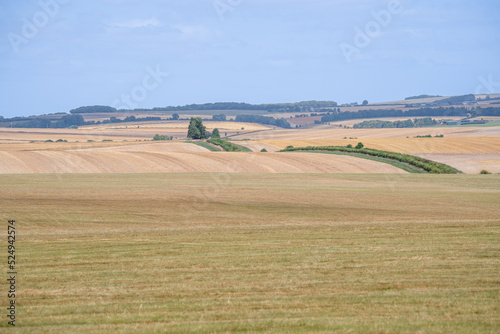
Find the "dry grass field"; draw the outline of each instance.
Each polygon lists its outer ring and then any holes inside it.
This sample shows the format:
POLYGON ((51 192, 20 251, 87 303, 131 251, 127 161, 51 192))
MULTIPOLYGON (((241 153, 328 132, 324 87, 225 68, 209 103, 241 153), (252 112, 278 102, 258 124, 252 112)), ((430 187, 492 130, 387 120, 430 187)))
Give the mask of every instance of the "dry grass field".
MULTIPOLYGON (((300 333, 316 332, 397 333, 403 332, 496 333, 500 330, 500 220, 500 176, 494 175, 260 174, 96 174, 0 175, 0 219, 6 228, 8 218, 17 220, 17 333, 116 333, 245 332, 300 333)), ((6 238, 2 237, 0 245, 6 255, 6 238)), ((1 293, 2 306, 7 304, 7 293, 1 293)), ((7 282, 3 279, 0 289, 7 290, 7 282)), ((3 315, 0 329, 7 326, 3 315)))

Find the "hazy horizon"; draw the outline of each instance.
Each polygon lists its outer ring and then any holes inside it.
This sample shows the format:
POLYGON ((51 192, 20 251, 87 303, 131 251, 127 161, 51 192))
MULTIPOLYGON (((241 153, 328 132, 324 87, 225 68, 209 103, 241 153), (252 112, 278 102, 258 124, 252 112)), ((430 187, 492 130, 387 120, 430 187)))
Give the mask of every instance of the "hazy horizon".
POLYGON ((6 117, 63 112, 85 105, 107 105, 119 108, 147 108, 216 102, 276 103, 315 100, 332 100, 339 103, 391 101, 422 94, 449 96, 476 93, 492 94, 500 92, 500 65, 498 61, 500 21, 498 1, 488 0, 479 3, 465 0, 455 1, 360 1, 236 0, 149 0, 102 0, 90 2, 80 2, 69 0, 30 1, 0 4, 0 57, 1 90, 0 115, 6 117))

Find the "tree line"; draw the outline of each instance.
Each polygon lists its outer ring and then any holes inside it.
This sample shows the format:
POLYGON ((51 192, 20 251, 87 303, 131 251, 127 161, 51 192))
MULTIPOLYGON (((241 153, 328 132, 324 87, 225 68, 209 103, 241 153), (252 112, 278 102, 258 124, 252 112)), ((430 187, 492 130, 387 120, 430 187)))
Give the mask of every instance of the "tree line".
POLYGON ((341 121, 346 120, 370 118, 391 117, 429 117, 433 116, 435 117, 452 116, 467 117, 469 114, 471 117, 488 116, 500 116, 500 108, 494 107, 482 108, 478 107, 471 109, 463 107, 441 107, 437 108, 423 107, 425 108, 413 109, 405 111, 396 109, 362 110, 355 112, 350 111, 340 112, 336 111, 332 112, 328 111, 321 119, 322 123, 341 121))
POLYGON ((291 103, 259 104, 255 104, 232 102, 223 102, 199 104, 192 104, 181 106, 176 106, 158 107, 150 109, 139 108, 132 110, 118 110, 115 108, 107 106, 84 106, 70 110, 70 114, 95 113, 107 113, 133 111, 137 112, 160 111, 194 111, 198 110, 202 111, 219 110, 260 110, 270 112, 294 112, 301 111, 305 108, 309 107, 314 108, 328 108, 337 106, 337 102, 333 101, 301 101, 303 102, 291 103))
POLYGON ((286 119, 282 118, 278 119, 272 117, 256 115, 237 115, 235 119, 236 122, 242 122, 255 123, 267 125, 271 125, 289 129, 291 128, 291 126, 286 119))
POLYGON ((405 120, 389 121, 375 120, 365 121, 360 123, 354 124, 353 128, 357 129, 378 128, 406 128, 425 127, 434 126, 438 124, 436 120, 429 117, 425 118, 419 118, 405 120))
POLYGON ((85 124, 84 118, 80 115, 66 115, 56 120, 48 118, 31 118, 19 117, 8 119, 0 119, 0 126, 10 126, 16 128, 66 128, 74 126, 80 126, 85 124))

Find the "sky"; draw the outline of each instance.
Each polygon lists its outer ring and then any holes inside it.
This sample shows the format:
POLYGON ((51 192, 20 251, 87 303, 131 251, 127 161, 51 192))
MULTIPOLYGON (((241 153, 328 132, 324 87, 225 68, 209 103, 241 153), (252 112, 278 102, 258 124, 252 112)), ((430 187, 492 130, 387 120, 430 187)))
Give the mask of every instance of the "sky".
POLYGON ((223 102, 272 103, 326 100, 340 103, 393 101, 416 95, 427 94, 448 96, 475 93, 500 93, 500 1, 496 0, 240 0, 37 0, 10 1, 2 0, 0 6, 0 115, 6 117, 36 115, 68 111, 81 106, 107 105, 122 109, 173 106, 197 103, 223 102))

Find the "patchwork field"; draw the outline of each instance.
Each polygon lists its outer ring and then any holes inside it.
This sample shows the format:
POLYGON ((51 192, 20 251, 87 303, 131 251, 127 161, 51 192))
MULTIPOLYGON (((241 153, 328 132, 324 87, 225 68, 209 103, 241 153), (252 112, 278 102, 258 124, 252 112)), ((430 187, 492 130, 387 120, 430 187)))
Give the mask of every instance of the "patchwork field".
MULTIPOLYGON (((111 123, 109 124, 90 126, 85 126, 78 129, 55 129, 57 128, 46 129, 0 128, 0 144, 42 142, 47 140, 51 140, 55 141, 60 139, 75 143, 75 142, 84 143, 89 141, 100 142, 104 140, 112 140, 116 142, 129 141, 137 141, 150 140, 157 134, 172 136, 177 139, 186 139, 187 130, 189 121, 170 121, 166 122, 111 123)), ((251 133, 257 131, 269 130, 269 127, 257 124, 249 123, 227 122, 213 122, 209 121, 204 123, 208 131, 213 131, 214 128, 218 128, 223 136, 227 133, 228 136, 234 135, 251 133)))
MULTIPOLYGON (((490 333, 499 332, 500 266, 500 177, 496 175, 466 175, 274 174, 201 174, 0 175, 0 220, 17 219, 17 333, 200 332, 343 332, 374 333, 417 332, 490 333)), ((7 250, 6 238, 1 238, 1 248, 7 250)), ((6 305, 8 294, 2 293, 2 305, 6 305)), ((7 281, 2 279, 1 289, 7 291, 7 281)))
MULTIPOLYGON (((328 126, 305 130, 279 130, 232 123, 225 128, 231 133, 247 131, 236 139, 253 138, 249 141, 234 141, 255 152, 211 152, 205 147, 181 141, 151 142, 154 133, 186 135, 186 129, 143 124, 138 127, 112 127, 73 129, 0 129, 0 220, 17 220, 17 331, 21 333, 196 332, 366 332, 499 332, 500 266, 500 177, 496 175, 415 175, 384 163, 344 155, 271 152, 289 146, 364 144, 368 147, 413 154, 446 163, 473 174, 486 167, 492 172, 500 172, 500 136, 498 128, 458 128, 355 130, 328 126), (445 138, 412 138, 417 135, 445 133, 445 138), (60 139, 69 142, 45 142, 60 139)), ((1 238, 0 247, 7 249, 6 238, 1 238)), ((6 305, 8 294, 2 293, 2 305, 6 305)), ((7 280, 2 285, 7 292, 7 280)))
POLYGON ((476 174, 484 169, 493 173, 500 171, 500 127, 464 127, 395 129, 344 129, 337 126, 319 126, 312 129, 287 130, 273 129, 258 124, 227 122, 207 122, 206 126, 210 130, 214 127, 219 128, 222 135, 231 135, 231 140, 250 139, 236 142, 258 153, 264 148, 270 153, 266 155, 252 154, 247 155, 215 153, 193 144, 187 144, 178 139, 167 143, 151 143, 154 134, 171 135, 175 138, 186 138, 187 121, 174 122, 150 123, 137 125, 125 124, 109 124, 78 129, 0 129, 0 173, 143 173, 188 172, 313 173, 371 172, 376 173, 398 172, 391 166, 347 157, 285 156, 272 153, 291 145, 296 147, 358 144, 361 140, 366 147, 421 156, 452 166, 466 173, 476 174), (445 138, 414 138, 418 135, 441 135, 445 138), (61 139, 68 142, 55 142, 61 139))

